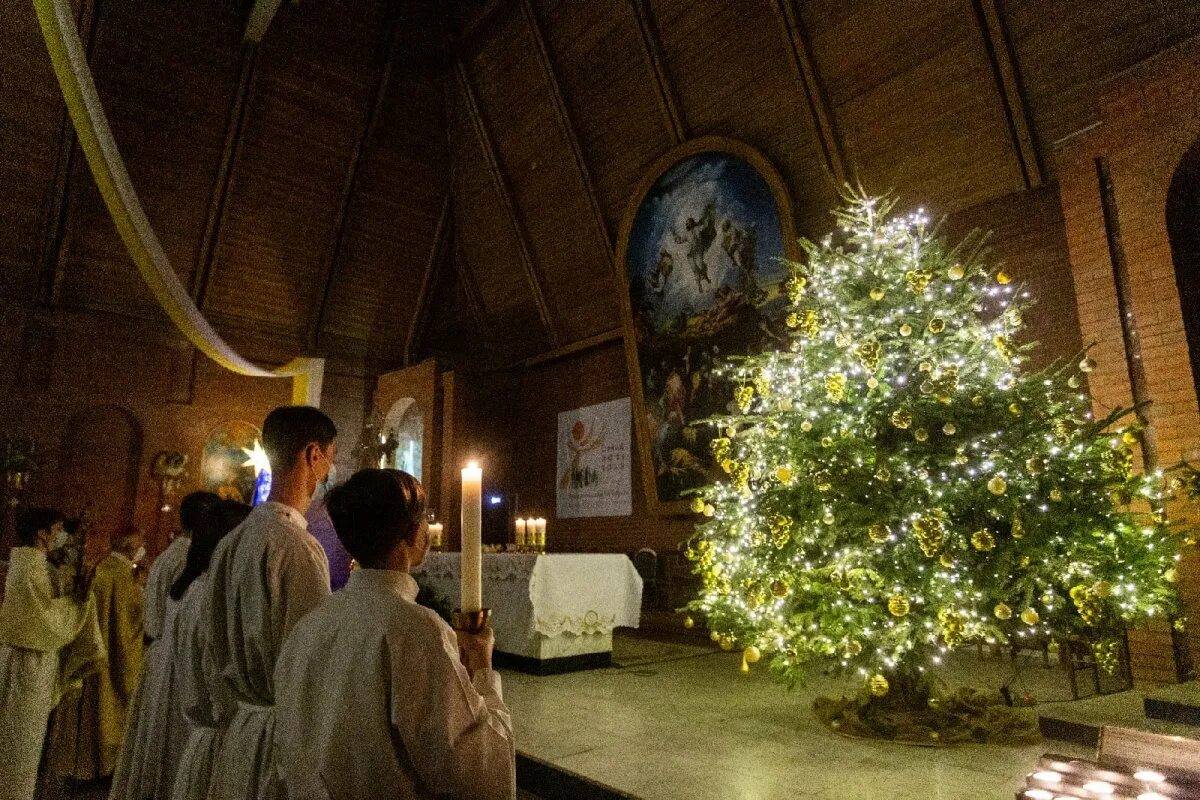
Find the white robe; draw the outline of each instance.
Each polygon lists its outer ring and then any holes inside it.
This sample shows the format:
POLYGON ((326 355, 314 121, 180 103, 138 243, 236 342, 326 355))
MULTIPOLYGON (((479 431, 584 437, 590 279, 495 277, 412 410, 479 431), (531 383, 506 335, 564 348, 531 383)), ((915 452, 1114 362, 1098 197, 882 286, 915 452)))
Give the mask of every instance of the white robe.
POLYGON ((255 508, 244 522, 218 544, 211 562, 202 623, 209 631, 206 653, 219 686, 214 692, 228 690, 237 707, 224 731, 222 745, 213 769, 210 797, 226 800, 271 800, 280 796, 274 758, 274 665, 283 643, 296 623, 330 594, 327 558, 316 539, 307 531, 305 519, 295 508, 270 500, 255 508))
POLYGON ((179 535, 174 538, 167 547, 154 561, 148 574, 145 590, 144 628, 146 635, 152 639, 159 639, 162 633, 171 586, 182 572, 186 562, 186 555, 191 541, 189 536, 179 535))
POLYGON ((207 797, 214 763, 220 749, 222 729, 232 717, 236 705, 205 659, 208 630, 200 623, 207 586, 207 575, 201 575, 191 586, 181 601, 176 620, 175 660, 178 673, 178 694, 188 726, 188 738, 177 767, 173 790, 170 796, 174 800, 203 800, 207 797))
POLYGON ((65 685, 81 679, 104 655, 94 602, 78 603, 67 597, 56 597, 50 567, 43 552, 35 547, 13 547, 5 584, 5 600, 0 609, 0 800, 32 800, 48 721, 65 685))
POLYGON ((289 800, 378 797, 399 800, 448 796, 467 798, 513 798, 515 794, 515 753, 510 714, 502 699, 499 675, 487 669, 470 677, 460 661, 455 632, 431 610, 415 603, 417 584, 407 573, 365 569, 352 572, 347 585, 299 623, 283 648, 276 666, 276 752, 289 800))

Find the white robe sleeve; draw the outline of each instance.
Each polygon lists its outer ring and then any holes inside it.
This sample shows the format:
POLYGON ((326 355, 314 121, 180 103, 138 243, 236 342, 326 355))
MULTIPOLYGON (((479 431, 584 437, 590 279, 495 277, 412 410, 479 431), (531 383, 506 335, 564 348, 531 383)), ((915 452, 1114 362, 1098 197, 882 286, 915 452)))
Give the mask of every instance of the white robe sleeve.
POLYGON ((500 695, 500 676, 492 670, 477 672, 473 681, 459 659, 457 642, 453 631, 441 621, 430 618, 429 648, 414 648, 410 639, 405 647, 392 646, 391 695, 392 723, 425 787, 433 793, 473 798, 513 798, 515 794, 515 748, 510 714, 500 695))

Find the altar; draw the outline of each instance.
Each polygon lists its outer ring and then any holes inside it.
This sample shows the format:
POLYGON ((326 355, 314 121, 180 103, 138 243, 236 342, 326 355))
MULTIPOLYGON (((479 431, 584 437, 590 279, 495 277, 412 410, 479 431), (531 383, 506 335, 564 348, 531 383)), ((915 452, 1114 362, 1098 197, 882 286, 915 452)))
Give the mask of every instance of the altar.
MULTIPOLYGON (((621 554, 484 553, 482 559, 482 581, 484 605, 492 609, 496 665, 537 674, 551 674, 611 665, 613 628, 619 627, 639 627, 642 581, 629 558, 621 554)), ((421 566, 411 571, 418 583, 452 605, 457 605, 460 588, 460 553, 429 552, 421 566)))

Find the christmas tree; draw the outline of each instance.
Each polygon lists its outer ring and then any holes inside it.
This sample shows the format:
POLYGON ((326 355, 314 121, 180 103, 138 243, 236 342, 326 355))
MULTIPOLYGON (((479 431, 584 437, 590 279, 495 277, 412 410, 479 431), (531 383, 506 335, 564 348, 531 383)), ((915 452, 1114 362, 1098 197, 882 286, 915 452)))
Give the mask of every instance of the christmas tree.
POLYGON ((696 493, 692 509, 705 514, 688 551, 704 587, 690 608, 701 613, 723 647, 744 647, 744 666, 766 656, 777 676, 794 683, 816 662, 859 674, 871 696, 917 705, 929 702, 930 676, 947 652, 964 643, 1081 636, 1111 670, 1123 622, 1174 613, 1177 541, 1159 512, 1161 474, 1133 470, 1139 433, 1134 415, 1119 410, 1102 420, 1093 419, 1083 376, 1096 365, 1088 358, 1039 370, 1026 369, 1032 344, 1020 344, 1019 332, 1033 300, 1003 271, 988 267, 985 237, 976 234, 950 248, 920 213, 892 218, 892 201, 850 193, 837 217, 839 232, 818 243, 803 241, 804 263, 792 263, 785 288, 790 347, 726 362, 719 374, 735 388, 729 415, 710 421, 719 428, 712 450, 728 479, 696 493))

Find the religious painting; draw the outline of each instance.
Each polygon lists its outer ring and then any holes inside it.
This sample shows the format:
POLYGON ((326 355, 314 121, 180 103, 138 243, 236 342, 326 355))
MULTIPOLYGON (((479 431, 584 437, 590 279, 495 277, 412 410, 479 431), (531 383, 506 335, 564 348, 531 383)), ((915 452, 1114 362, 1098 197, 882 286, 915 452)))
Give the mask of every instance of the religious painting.
POLYGON ((218 426, 208 437, 203 453, 202 470, 204 488, 224 498, 248 504, 259 502, 260 478, 263 474, 269 474, 269 469, 263 469, 266 463, 261 446, 261 431, 255 426, 247 422, 235 421, 218 426))
POLYGON ((631 479, 632 447, 630 398, 623 398, 558 414, 557 476, 556 512, 558 518, 629 516, 632 512, 631 479))
POLYGON ((783 321, 786 303, 782 288, 788 270, 782 260, 797 258, 789 198, 778 174, 765 158, 744 144, 715 136, 690 141, 660 159, 640 186, 623 223, 617 264, 624 286, 622 301, 635 416, 648 503, 658 513, 684 513, 686 492, 720 479, 708 446, 716 431, 697 422, 731 408, 733 388, 713 375, 714 365, 729 356, 785 345, 783 321))

